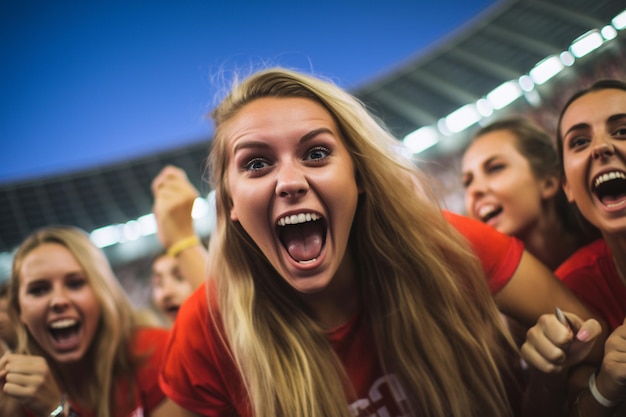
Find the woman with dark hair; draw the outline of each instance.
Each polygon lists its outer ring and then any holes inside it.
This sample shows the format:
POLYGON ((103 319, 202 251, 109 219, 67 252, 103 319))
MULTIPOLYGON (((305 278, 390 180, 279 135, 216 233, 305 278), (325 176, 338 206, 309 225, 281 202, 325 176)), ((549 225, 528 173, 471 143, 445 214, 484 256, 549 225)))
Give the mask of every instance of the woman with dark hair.
MULTIPOLYGON (((574 397, 574 404, 570 409, 570 416, 623 416, 626 411, 623 401, 626 397, 626 251, 626 83, 618 80, 601 80, 573 95, 566 103, 559 117, 557 144, 563 167, 563 186, 569 201, 574 202, 584 217, 601 231, 603 238, 580 249, 555 272, 581 299, 595 310, 608 324, 612 332, 604 346, 604 358, 599 369, 578 369, 574 376, 582 379, 586 386, 574 397)), ((584 349, 568 327, 560 324, 554 316, 548 315, 542 317, 529 333, 522 351, 529 362, 541 371, 550 373, 552 378, 559 377, 564 380, 583 355, 584 349)), ((569 317, 577 327, 581 320, 571 313, 569 317)))
POLYGON ((556 148, 547 132, 531 121, 522 117, 511 117, 493 122, 483 127, 474 135, 474 139, 464 153, 462 161, 462 180, 465 190, 465 204, 468 215, 490 225, 503 233, 516 237, 524 243, 525 248, 553 271, 576 250, 600 236, 588 225, 584 228, 574 206, 570 205, 561 187, 561 167, 556 148))

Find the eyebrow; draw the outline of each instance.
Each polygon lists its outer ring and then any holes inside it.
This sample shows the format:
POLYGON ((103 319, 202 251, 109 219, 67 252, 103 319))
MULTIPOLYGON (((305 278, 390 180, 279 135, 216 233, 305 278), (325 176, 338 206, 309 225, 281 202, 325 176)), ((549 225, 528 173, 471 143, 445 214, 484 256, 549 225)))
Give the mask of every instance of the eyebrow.
MULTIPOLYGON (((571 131, 579 130, 585 128, 589 126, 589 123, 585 122, 583 122, 572 126, 565 132, 563 136, 567 136, 571 131)), ((626 113, 618 113, 620 114, 615 114, 608 117, 606 121, 606 124, 612 123, 620 120, 626 118, 626 113)))
MULTIPOLYGON (((235 153, 242 149, 255 148, 269 148, 269 145, 265 141, 261 140, 254 140, 250 141, 244 141, 237 144, 233 149, 233 153, 235 153)), ((305 134, 300 138, 298 143, 301 144, 305 143, 311 140, 317 136, 324 133, 333 134, 332 130, 324 127, 324 128, 315 129, 305 134)))

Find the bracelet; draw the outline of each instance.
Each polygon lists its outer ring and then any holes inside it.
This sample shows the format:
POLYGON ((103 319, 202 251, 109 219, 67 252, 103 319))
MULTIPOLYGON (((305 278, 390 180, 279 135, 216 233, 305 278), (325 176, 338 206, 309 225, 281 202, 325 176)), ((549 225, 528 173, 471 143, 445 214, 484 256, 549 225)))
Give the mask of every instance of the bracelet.
POLYGON ((195 235, 193 235, 178 241, 167 249, 167 255, 174 258, 178 257, 179 254, 185 250, 191 247, 199 245, 201 243, 199 238, 195 235))
POLYGON ((596 374, 594 371, 590 376, 588 383, 589 389, 592 395, 597 402, 606 408, 610 408, 614 407, 620 403, 619 401, 613 401, 608 399, 598 391, 596 383, 596 374))
POLYGON ((55 409, 50 412, 49 417, 56 417, 60 416, 65 413, 64 412, 65 410, 66 396, 67 395, 63 394, 60 401, 58 405, 55 409))

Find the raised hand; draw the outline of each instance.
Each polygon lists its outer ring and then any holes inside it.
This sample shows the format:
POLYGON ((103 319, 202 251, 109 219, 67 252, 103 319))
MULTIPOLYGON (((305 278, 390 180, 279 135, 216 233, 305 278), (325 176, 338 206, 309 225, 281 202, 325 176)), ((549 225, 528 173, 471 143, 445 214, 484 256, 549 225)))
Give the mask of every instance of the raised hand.
POLYGON ((0 385, 3 394, 16 400, 40 416, 47 416, 58 406, 62 396, 62 392, 54 378, 46 361, 43 357, 8 353, 0 358, 0 385))

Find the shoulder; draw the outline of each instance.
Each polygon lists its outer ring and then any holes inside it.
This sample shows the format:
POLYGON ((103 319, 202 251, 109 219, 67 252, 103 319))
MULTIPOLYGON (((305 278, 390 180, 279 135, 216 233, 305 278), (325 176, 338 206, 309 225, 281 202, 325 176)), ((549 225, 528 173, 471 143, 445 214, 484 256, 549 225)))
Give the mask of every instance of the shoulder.
POLYGON ((580 248, 575 252, 556 269, 555 274, 559 278, 563 279, 575 273, 601 269, 606 262, 612 262, 610 251, 603 238, 597 240, 580 248))
POLYGON ((478 246, 482 243, 487 243, 491 245, 496 243, 514 246, 516 239, 499 232, 492 227, 477 220, 472 218, 445 210, 443 210, 443 214, 448 223, 454 227, 458 231, 473 245, 478 246))
POLYGON ((217 344, 216 340, 222 340, 223 336, 221 327, 221 323, 217 307, 216 297, 214 291, 214 285, 210 281, 199 286, 182 304, 172 330, 169 345, 169 350, 177 350, 188 351, 192 350, 203 351, 212 350, 211 347, 217 344), (194 329, 194 331, 187 331, 190 329, 194 329))

